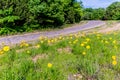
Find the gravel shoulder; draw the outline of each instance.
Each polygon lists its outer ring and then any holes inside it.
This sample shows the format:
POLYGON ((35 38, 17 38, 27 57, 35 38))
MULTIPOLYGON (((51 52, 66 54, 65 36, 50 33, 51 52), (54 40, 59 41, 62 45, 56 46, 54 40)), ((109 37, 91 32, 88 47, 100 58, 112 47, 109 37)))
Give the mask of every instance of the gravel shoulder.
POLYGON ((96 21, 92 20, 94 21, 89 21, 85 24, 78 26, 71 27, 62 29, 63 30, 49 31, 41 32, 29 33, 21 35, 17 35, 2 37, 0 39, 0 45, 2 45, 3 41, 6 45, 10 45, 17 44, 24 40, 25 41, 29 42, 30 41, 34 41, 39 40, 37 39, 41 36, 51 37, 49 38, 54 37, 61 35, 66 35, 71 33, 75 33, 81 31, 90 29, 95 28, 106 24, 105 23, 104 21, 98 21, 100 20, 96 21))

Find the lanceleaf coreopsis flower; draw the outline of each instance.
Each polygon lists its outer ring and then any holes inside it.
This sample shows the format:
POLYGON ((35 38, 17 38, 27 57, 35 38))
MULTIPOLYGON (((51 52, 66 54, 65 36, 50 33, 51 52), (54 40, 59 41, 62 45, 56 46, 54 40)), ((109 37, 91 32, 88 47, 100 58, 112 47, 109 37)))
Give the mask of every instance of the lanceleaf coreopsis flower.
POLYGON ((90 48, 89 44, 87 47, 86 45, 86 49, 90 49, 90 48))
POLYGON ((116 60, 116 56, 112 56, 112 59, 115 60, 116 60))
POLYGON ((0 50, 0 55, 1 55, 5 52, 3 50, 0 50))
POLYGON ((112 65, 114 65, 114 67, 117 63, 117 61, 115 59, 113 62, 112 60, 112 65))
POLYGON ((83 55, 86 55, 86 52, 82 52, 83 55))
POLYGON ((9 46, 4 46, 3 49, 3 51, 7 52, 8 50, 9 52, 10 48, 9 46))
POLYGON ((24 40, 20 42, 20 47, 28 47, 29 45, 30 44, 26 43, 26 40, 25 42, 24 40))
POLYGON ((48 68, 51 68, 52 66, 52 64, 50 63, 48 63, 48 68))
POLYGON ((84 45, 84 43, 82 43, 79 45, 83 47, 84 45))
POLYGON ((38 44, 37 43, 36 48, 40 48, 40 45, 38 44))

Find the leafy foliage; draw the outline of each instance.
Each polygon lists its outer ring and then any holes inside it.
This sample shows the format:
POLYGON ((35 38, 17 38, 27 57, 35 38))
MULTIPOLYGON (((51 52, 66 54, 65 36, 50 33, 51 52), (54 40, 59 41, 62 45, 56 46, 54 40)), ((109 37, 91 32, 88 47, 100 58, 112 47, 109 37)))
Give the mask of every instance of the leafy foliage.
POLYGON ((27 31, 33 29, 43 28, 50 27, 57 27, 65 23, 70 23, 79 22, 81 20, 82 12, 81 1, 80 3, 75 0, 65 0, 67 1, 61 0, 18 0, 1 0, 0 3, 0 26, 1 28, 6 27, 10 27, 8 28, 14 29, 21 32, 23 31, 27 31))
POLYGON ((120 2, 115 2, 105 9, 103 8, 94 9, 92 8, 83 8, 82 2, 81 1, 79 2, 76 0, 0 0, 0 34, 10 34, 12 31, 13 33, 20 32, 25 32, 37 29, 46 28, 57 28, 64 24, 74 23, 78 22, 82 20, 119 20, 120 18, 120 2))
POLYGON ((86 8, 85 10, 84 8, 84 16, 83 14, 82 19, 87 20, 100 20, 104 19, 105 9, 103 8, 94 9, 90 8, 86 8))
POLYGON ((120 2, 115 2, 113 3, 105 9, 103 8, 94 9, 92 8, 85 8, 83 12, 84 14, 82 17, 83 20, 120 20, 120 2))
POLYGON ((112 3, 109 7, 107 7, 106 11, 106 15, 105 15, 107 19, 114 20, 120 20, 120 2, 116 2, 112 3))

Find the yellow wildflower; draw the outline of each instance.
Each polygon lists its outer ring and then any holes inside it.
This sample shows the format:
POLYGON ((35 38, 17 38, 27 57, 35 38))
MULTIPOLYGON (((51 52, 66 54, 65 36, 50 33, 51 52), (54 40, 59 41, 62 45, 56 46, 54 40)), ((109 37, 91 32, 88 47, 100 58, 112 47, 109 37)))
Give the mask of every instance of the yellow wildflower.
POLYGON ((53 43, 54 41, 52 38, 51 42, 53 43))
POLYGON ((45 41, 41 40, 41 44, 42 43, 45 41))
POLYGON ((111 40, 112 40, 112 37, 108 38, 111 40))
POLYGON ((115 59, 113 62, 112 60, 112 65, 114 65, 114 67, 117 63, 117 61, 115 59))
POLYGON ((29 45, 30 44, 26 43, 25 46, 28 47, 29 45))
POLYGON ((73 44, 76 44, 76 41, 73 41, 73 44))
POLYGON ((82 42, 81 44, 82 48, 84 45, 82 42))
POLYGON ((116 40, 115 41, 114 39, 113 44, 116 44, 116 40))
POLYGON ((62 39, 62 36, 60 36, 59 39, 62 39))
POLYGON ((4 53, 4 51, 2 50, 0 50, 0 55, 4 53))
POLYGON ((86 55, 86 52, 82 52, 83 55, 86 55))
POLYGON ((90 48, 89 44, 87 47, 86 45, 86 49, 90 49, 90 48))
POLYGON ((4 46, 3 49, 3 51, 7 52, 8 50, 9 52, 10 48, 9 46, 4 46))
POLYGON ((21 40, 20 47, 28 47, 30 45, 23 40, 22 42, 21 40))
POLYGON ((52 64, 50 63, 48 63, 48 68, 51 68, 52 66, 52 64))
POLYGON ((36 44, 36 48, 40 48, 40 47, 39 43, 37 46, 36 44))
POLYGON ((73 37, 70 37, 71 40, 73 37))
POLYGON ((84 42, 84 44, 87 44, 89 42, 84 42))
POLYGON ((29 54, 30 52, 28 49, 27 53, 29 54))
POLYGON ((52 43, 50 42, 52 41, 48 40, 48 44, 52 43))
POLYGON ((89 42, 91 40, 88 38, 86 38, 86 41, 89 42))
POLYGON ((112 59, 115 60, 116 60, 116 56, 112 56, 112 59))
POLYGON ((110 42, 106 41, 104 42, 107 44, 110 42))

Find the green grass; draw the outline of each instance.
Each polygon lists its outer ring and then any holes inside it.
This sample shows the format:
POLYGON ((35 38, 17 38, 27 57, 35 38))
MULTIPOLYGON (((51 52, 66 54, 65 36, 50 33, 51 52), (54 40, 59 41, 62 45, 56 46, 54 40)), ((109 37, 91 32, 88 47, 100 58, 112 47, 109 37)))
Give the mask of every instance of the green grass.
MULTIPOLYGON (((105 34, 97 33, 85 35, 84 33, 79 33, 71 35, 65 36, 66 37, 61 36, 56 38, 49 39, 41 38, 41 40, 37 43, 33 45, 31 44, 28 46, 23 45, 21 48, 19 44, 15 47, 11 48, 8 52, 3 52, 5 53, 0 55, 0 80, 68 80, 69 77, 74 78, 77 80, 86 80, 90 79, 97 80, 119 80, 120 78, 120 41, 120 37, 119 32, 114 32, 116 33, 111 33, 105 34), (116 65, 113 65, 112 62, 113 61, 112 56, 116 56, 116 58, 114 61, 118 62, 117 63, 116 65), (52 63, 52 67, 48 68, 48 63, 52 63), (86 46, 90 46, 90 49, 87 49, 86 46), (84 46, 80 46, 83 42, 84 46), (38 43, 41 47, 37 47, 38 43), (84 51, 87 54, 83 54, 84 51)), ((23 43, 26 44, 28 43, 23 43)))

